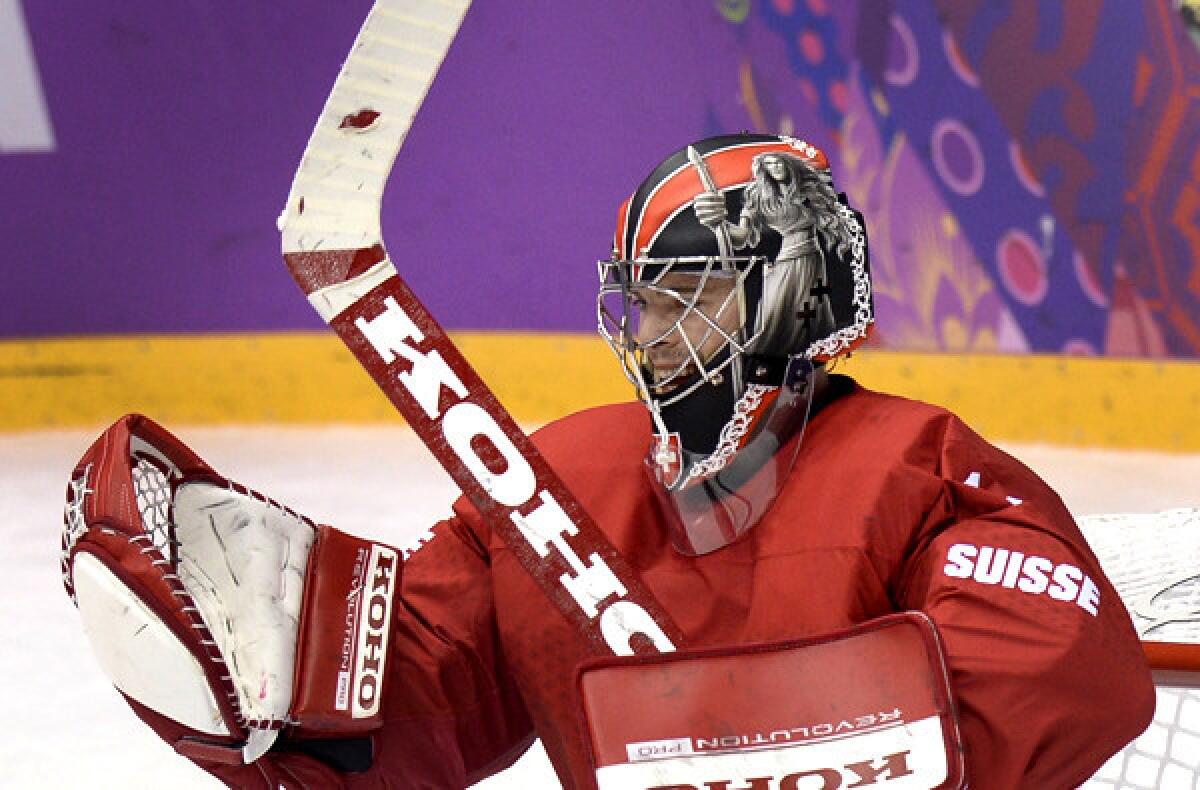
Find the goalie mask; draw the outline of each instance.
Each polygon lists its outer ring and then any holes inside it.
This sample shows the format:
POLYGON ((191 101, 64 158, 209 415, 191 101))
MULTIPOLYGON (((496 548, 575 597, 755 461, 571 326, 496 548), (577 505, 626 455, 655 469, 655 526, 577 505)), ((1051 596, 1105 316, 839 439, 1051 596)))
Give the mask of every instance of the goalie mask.
POLYGON ((820 150, 795 138, 746 134, 705 139, 667 158, 620 208, 612 258, 600 262, 599 328, 653 418, 655 437, 646 463, 668 516, 674 546, 685 554, 704 554, 729 544, 757 522, 774 501, 795 460, 812 401, 816 367, 846 353, 865 340, 873 321, 865 229, 862 217, 835 192, 826 157, 820 150))

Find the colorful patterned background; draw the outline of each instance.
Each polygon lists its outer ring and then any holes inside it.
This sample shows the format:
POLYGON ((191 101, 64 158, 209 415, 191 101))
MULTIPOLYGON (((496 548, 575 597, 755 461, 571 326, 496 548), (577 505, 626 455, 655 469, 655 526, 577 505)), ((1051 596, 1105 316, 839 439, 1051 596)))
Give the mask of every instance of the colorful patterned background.
POLYGON ((743 97, 757 127, 778 129, 803 128, 830 148, 841 186, 870 218, 881 345, 896 348, 968 351, 1031 351, 1192 358, 1200 352, 1200 57, 1175 3, 1105 1, 1000 3, 977 0, 836 3, 823 0, 724 3, 730 23, 743 26, 743 97))
MULTIPOLYGON (((827 149, 839 185, 868 216, 879 322, 876 345, 907 350, 1045 352, 1191 358, 1200 356, 1200 51, 1175 0, 1020 0, 683 0, 508 4, 480 0, 472 10, 397 165, 384 214, 385 235, 415 290, 449 328, 590 331, 594 261, 606 253, 616 206, 659 159, 691 138, 740 129, 792 132, 827 149)), ((0 3, 8 75, 0 95, 0 231, 7 285, 0 293, 0 338, 312 328, 318 323, 282 268, 273 224, 312 122, 368 3, 209 6, 164 4, 20 3, 0 3)))

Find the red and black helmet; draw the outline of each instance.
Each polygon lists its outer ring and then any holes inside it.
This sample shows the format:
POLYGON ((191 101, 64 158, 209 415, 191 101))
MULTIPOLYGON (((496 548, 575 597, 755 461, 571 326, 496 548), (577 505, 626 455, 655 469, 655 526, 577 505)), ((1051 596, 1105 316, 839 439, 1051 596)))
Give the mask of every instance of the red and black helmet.
POLYGON ((645 398, 653 398, 637 368, 644 368, 643 347, 629 334, 628 305, 621 306, 613 296, 635 284, 652 284, 669 271, 723 272, 737 278, 742 324, 718 364, 735 368, 738 358, 751 355, 779 370, 781 361, 797 355, 819 363, 847 353, 867 339, 873 318, 866 231, 861 214, 848 206, 844 195, 835 192, 827 158, 821 150, 798 139, 772 135, 742 134, 707 138, 673 154, 652 171, 620 209, 611 259, 601 262, 600 330, 625 364, 627 374, 645 398), (723 196, 728 219, 720 229, 701 222, 695 209, 699 196, 716 192, 723 196))
POLYGON ((674 546, 689 555, 716 550, 746 532, 772 504, 796 457, 814 390, 815 365, 845 354, 865 340, 873 322, 866 232, 863 218, 834 190, 827 157, 816 147, 791 137, 743 134, 704 139, 673 154, 652 171, 620 209, 611 257, 599 262, 598 325, 651 414, 656 438, 646 464, 662 500, 674 546))

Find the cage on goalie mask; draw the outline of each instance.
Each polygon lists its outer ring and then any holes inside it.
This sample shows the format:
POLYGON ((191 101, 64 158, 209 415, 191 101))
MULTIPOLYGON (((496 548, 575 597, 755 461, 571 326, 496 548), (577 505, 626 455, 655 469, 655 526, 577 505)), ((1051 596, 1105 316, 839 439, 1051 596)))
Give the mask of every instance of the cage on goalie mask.
POLYGON ((749 529, 773 501, 790 468, 812 397, 812 366, 845 354, 864 341, 873 323, 865 224, 834 189, 826 158, 819 149, 794 138, 765 135, 733 135, 706 139, 673 154, 657 167, 620 209, 612 257, 599 263, 598 327, 653 417, 656 439, 647 463, 658 485, 671 496, 689 498, 689 505, 676 501, 669 512, 696 526, 680 526, 675 545, 687 554, 716 550, 749 529), (695 490, 712 489, 708 497, 721 525, 699 526, 695 490), (730 504, 751 495, 754 501, 730 504), (714 486, 718 474, 728 479, 714 486), (775 482, 761 483, 765 473, 775 482))

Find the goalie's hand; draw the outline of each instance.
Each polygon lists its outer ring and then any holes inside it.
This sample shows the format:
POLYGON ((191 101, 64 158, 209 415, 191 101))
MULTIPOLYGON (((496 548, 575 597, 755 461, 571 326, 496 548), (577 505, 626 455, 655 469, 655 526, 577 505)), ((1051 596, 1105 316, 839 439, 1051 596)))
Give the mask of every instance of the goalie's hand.
POLYGON ((728 213, 724 195, 716 192, 700 192, 693 201, 693 209, 698 221, 709 228, 717 229, 727 221, 728 213))
POLYGON ((384 668, 400 560, 395 550, 318 525, 291 510, 220 476, 181 442, 147 418, 133 415, 120 419, 95 442, 77 466, 68 487, 62 562, 64 584, 80 611, 84 629, 102 667, 139 716, 177 750, 220 777, 246 787, 337 787, 341 782, 327 767, 298 753, 264 755, 284 728, 293 739, 359 737, 380 726, 384 668))

